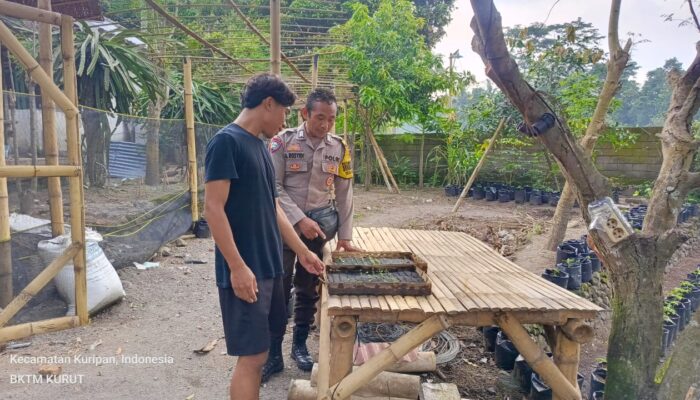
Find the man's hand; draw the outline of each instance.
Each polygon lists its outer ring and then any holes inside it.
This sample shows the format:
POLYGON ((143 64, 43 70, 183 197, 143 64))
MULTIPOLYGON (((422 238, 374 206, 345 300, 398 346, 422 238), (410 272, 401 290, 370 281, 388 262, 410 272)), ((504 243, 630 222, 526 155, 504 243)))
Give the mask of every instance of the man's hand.
POLYGON ((324 240, 326 239, 325 235, 317 223, 310 218, 305 217, 296 224, 299 230, 304 237, 309 240, 313 240, 319 237, 324 240))
POLYGON ((363 249, 356 247, 353 245, 351 240, 337 240, 336 252, 340 251, 344 251, 355 252, 363 251, 363 249))
POLYGON ((235 295, 242 300, 249 303, 253 303, 257 301, 257 295, 258 291, 257 282, 253 273, 248 266, 244 264, 244 265, 231 269, 230 274, 230 279, 235 295))
POLYGON ((321 275, 326 267, 318 257, 318 256, 311 251, 307 250, 297 255, 298 261, 309 273, 316 275, 321 275))

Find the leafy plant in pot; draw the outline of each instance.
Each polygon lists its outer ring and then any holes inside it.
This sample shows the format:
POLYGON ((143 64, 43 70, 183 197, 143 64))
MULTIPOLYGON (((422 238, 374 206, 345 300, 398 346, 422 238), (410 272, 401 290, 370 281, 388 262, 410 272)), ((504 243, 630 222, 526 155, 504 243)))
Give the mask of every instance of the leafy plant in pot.
POLYGON ((581 264, 581 279, 582 283, 587 283, 592 281, 592 264, 591 259, 589 253, 583 253, 578 256, 579 263, 581 264))
POLYGON ((663 327, 669 330, 668 339, 666 345, 667 349, 675 339, 677 335, 678 331, 678 327, 679 317, 674 305, 673 306, 672 302, 666 301, 664 304, 664 316, 663 327))
POLYGON ((561 287, 566 289, 568 284, 569 277, 568 273, 559 269, 546 269, 542 275, 543 278, 561 287))
POLYGON ((688 291, 679 287, 670 290, 669 295, 679 302, 679 305, 677 309, 679 315, 684 322, 680 325, 682 330, 689 322, 692 315, 692 304, 691 300, 687 298, 688 291))
POLYGON ((697 283, 700 283, 700 268, 699 268, 694 271, 688 274, 687 277, 689 281, 697 283))
POLYGON ((700 303, 700 287, 694 283, 689 281, 682 281, 680 285, 681 290, 685 291, 685 296, 691 300, 691 305, 692 311, 696 311, 700 303))

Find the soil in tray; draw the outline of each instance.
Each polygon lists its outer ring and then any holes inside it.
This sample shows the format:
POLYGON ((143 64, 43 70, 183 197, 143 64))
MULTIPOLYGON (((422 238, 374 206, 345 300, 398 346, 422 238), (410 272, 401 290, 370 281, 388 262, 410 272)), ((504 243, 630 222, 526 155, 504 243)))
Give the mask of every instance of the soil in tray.
POLYGON ((328 276, 329 283, 346 283, 350 284, 355 283, 424 283, 423 278, 414 270, 382 270, 384 269, 366 270, 353 270, 340 272, 330 270, 328 276))
POLYGON ((374 266, 378 267, 387 266, 410 266, 414 265, 414 261, 410 259, 404 258, 374 257, 367 256, 365 257, 338 257, 333 262, 334 265, 343 266, 353 266, 370 267, 374 266))

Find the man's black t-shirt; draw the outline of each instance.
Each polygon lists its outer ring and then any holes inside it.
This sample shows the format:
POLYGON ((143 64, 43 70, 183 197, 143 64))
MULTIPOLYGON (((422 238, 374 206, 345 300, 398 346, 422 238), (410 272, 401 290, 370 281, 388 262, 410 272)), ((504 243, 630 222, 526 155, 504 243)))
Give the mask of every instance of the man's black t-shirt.
MULTIPOLYGON (((268 151, 262 140, 252 135, 236 124, 230 124, 219 131, 208 143, 205 161, 205 181, 231 180, 229 195, 225 205, 225 212, 232 230, 235 243, 244 261, 255 275, 258 280, 274 278, 283 274, 282 263, 282 239, 276 219, 276 193, 274 171, 268 151)), ((224 288, 231 287, 229 267, 217 246, 215 253, 215 263, 217 286, 224 288)))

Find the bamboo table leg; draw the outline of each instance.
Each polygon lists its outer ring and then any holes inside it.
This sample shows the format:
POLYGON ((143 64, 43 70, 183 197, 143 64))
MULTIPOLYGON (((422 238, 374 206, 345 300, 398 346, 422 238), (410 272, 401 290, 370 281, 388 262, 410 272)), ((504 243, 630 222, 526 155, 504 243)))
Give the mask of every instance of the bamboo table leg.
POLYGON ((560 400, 581 400, 581 395, 576 386, 572 385, 564 375, 544 352, 535 342, 531 340, 527 332, 524 328, 514 316, 508 313, 503 313, 495 315, 495 320, 501 328, 506 334, 533 370, 539 374, 543 379, 552 389, 553 394, 560 400))
POLYGON ((330 361, 329 386, 335 385, 352 371, 354 356, 354 347, 357 328, 356 318, 352 316, 335 316, 331 322, 330 337, 330 361))
POLYGON ((320 373, 323 366, 319 365, 319 400, 341 400, 349 398, 358 389, 368 382, 385 369, 398 361, 405 355, 413 349, 436 334, 449 327, 450 323, 444 315, 437 314, 429 318, 397 340, 389 347, 370 359, 337 384, 323 392, 321 390, 321 377, 320 373))
POLYGON ((317 398, 319 400, 324 399, 328 392, 330 375, 330 344, 331 338, 330 329, 330 318, 328 314, 328 299, 327 286, 322 283, 321 288, 320 326, 319 351, 318 391, 317 398))
MULTIPOLYGON (((577 382, 577 378, 580 355, 580 344, 569 339, 559 327, 556 336, 556 344, 553 350, 554 362, 567 380, 576 388, 580 391, 577 382)), ((565 398, 553 393, 553 400, 561 400, 565 398)))

